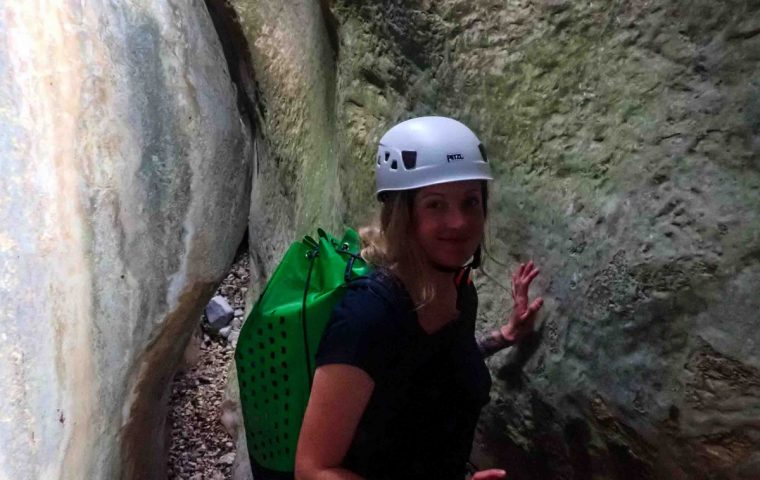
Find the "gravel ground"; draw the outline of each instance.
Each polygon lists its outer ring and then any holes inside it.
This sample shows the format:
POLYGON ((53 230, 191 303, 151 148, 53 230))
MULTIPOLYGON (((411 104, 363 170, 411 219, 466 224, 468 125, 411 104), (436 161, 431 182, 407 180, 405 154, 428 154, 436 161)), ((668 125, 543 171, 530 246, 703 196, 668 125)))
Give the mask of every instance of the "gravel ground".
MULTIPOLYGON (((170 401, 169 423, 171 430, 171 442, 169 454, 168 479, 207 480, 230 480, 235 453, 233 440, 220 422, 222 405, 227 376, 233 358, 234 348, 223 338, 199 331, 191 342, 196 349, 189 357, 197 357, 191 360, 195 365, 175 376, 170 401)), ((229 273, 215 294, 225 296, 233 310, 245 311, 245 293, 249 285, 248 252, 238 255, 229 273)), ((242 320, 242 312, 233 319, 233 330, 239 330, 242 320)))

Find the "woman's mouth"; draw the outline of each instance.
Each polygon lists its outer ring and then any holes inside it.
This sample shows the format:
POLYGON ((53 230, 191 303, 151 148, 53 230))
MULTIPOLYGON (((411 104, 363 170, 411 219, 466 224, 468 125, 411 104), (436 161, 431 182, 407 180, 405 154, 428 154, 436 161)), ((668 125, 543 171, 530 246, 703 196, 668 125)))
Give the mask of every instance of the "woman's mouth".
POLYGON ((439 241, 456 244, 465 243, 469 241, 469 237, 451 237, 449 238, 439 238, 439 241))

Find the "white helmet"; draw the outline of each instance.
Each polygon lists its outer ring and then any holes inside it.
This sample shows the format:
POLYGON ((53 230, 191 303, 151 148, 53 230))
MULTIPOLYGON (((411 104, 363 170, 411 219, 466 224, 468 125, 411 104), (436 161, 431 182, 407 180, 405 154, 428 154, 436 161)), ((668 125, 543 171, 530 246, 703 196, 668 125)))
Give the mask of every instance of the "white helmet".
POLYGON ((382 192, 414 189, 435 184, 467 180, 493 180, 484 147, 475 134, 465 125, 453 119, 444 117, 429 116, 411 119, 398 124, 390 129, 380 140, 376 162, 376 193, 379 199, 382 192))

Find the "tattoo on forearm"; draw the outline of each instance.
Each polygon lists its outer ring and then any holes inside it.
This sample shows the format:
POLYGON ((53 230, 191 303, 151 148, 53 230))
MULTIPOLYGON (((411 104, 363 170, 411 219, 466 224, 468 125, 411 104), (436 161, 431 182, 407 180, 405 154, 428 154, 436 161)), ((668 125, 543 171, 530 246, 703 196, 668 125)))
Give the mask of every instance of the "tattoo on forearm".
POLYGON ((502 335, 499 330, 495 330, 484 337, 477 340, 478 347, 483 357, 488 357, 501 350, 511 345, 502 335))

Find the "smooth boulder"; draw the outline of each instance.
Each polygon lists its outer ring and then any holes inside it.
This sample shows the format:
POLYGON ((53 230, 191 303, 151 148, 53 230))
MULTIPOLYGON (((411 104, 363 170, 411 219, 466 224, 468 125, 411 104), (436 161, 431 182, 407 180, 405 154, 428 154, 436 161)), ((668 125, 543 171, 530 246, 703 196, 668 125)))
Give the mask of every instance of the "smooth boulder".
POLYGON ((246 227, 250 197, 252 145, 250 129, 241 118, 220 43, 203 1, 175 2, 59 2, 41 7, 30 2, 5 2, 0 5, 0 295, 2 327, 0 338, 0 411, 0 478, 68 478, 72 479, 165 478, 165 415, 170 383, 188 339, 216 285, 230 264, 246 227))

